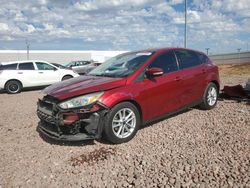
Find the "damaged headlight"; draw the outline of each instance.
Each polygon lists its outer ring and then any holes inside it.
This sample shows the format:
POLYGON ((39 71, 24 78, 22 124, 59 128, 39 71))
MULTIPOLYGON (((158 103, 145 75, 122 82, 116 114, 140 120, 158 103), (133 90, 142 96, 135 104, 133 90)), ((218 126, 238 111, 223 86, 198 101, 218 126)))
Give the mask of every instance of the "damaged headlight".
POLYGON ((63 109, 67 109, 80 107, 88 105, 93 103, 97 101, 101 96, 104 92, 97 92, 93 93, 77 97, 71 99, 63 102, 58 105, 63 109))

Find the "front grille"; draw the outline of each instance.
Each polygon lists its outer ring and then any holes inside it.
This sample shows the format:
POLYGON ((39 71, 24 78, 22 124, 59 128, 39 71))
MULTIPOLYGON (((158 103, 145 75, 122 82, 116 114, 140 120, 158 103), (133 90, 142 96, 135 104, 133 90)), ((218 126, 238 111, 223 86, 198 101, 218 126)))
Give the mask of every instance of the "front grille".
POLYGON ((54 107, 56 104, 56 102, 54 98, 50 96, 45 96, 43 99, 38 101, 37 114, 40 119, 45 121, 49 123, 56 124, 56 113, 57 113, 54 107))
POLYGON ((39 102, 39 107, 42 108, 43 108, 49 111, 53 111, 53 103, 49 103, 45 101, 41 100, 39 102))
POLYGON ((43 112, 38 109, 37 112, 37 114, 40 119, 45 121, 49 123, 56 124, 55 116, 54 118, 53 116, 43 112))

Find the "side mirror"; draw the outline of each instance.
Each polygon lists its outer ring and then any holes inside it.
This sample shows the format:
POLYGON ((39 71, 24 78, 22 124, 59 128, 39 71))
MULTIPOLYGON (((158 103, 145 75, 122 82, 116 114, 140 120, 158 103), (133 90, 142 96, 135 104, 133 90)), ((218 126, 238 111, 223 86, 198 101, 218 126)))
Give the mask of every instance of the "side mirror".
POLYGON ((58 69, 54 67, 54 69, 52 70, 57 71, 58 69))
POLYGON ((155 77, 163 75, 164 72, 163 69, 159 68, 155 68, 157 67, 153 68, 155 67, 151 68, 146 71, 146 75, 149 77, 155 77))

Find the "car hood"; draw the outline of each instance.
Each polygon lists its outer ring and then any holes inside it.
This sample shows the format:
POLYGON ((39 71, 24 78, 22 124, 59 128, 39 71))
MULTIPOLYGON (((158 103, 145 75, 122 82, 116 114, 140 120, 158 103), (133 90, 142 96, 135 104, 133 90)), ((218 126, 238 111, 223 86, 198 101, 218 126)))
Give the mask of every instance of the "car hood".
POLYGON ((44 93, 54 97, 60 100, 63 100, 81 95, 98 91, 103 91, 115 88, 124 86, 126 83, 126 78, 114 78, 106 77, 86 76, 81 76, 74 78, 60 82, 54 84, 44 89, 43 92, 44 93))

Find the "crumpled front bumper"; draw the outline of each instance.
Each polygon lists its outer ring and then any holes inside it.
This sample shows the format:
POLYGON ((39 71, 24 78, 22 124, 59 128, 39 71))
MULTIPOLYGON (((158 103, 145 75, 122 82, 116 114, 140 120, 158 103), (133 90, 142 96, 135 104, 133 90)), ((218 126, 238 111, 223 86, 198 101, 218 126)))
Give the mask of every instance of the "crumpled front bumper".
POLYGON ((38 100, 37 107, 37 114, 40 120, 38 127, 39 132, 51 138, 56 140, 75 141, 88 140, 93 139, 97 139, 101 137, 106 115, 109 109, 102 105, 97 103, 92 105, 90 105, 84 108, 71 110, 63 110, 58 107, 56 102, 52 100, 38 100))

